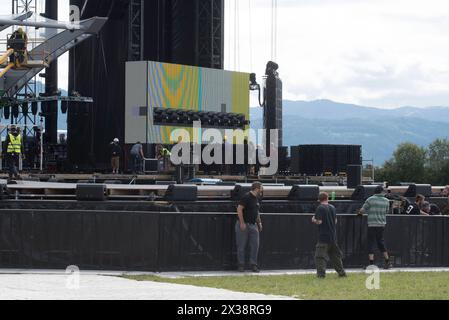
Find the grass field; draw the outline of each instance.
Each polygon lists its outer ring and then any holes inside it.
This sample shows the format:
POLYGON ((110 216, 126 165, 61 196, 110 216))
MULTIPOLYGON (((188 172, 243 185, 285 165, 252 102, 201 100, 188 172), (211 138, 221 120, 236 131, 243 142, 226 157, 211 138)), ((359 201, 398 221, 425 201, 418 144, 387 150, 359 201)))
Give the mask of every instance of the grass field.
POLYGON ((130 276, 125 278, 140 281, 150 281, 181 284, 224 289, 241 292, 256 293, 285 296, 307 300, 449 300, 449 272, 429 272, 427 273, 380 273, 380 290, 368 290, 365 285, 368 275, 364 274, 349 274, 347 278, 338 278, 336 274, 329 274, 326 279, 318 279, 312 275, 272 276, 209 277, 170 279, 153 276, 130 276))

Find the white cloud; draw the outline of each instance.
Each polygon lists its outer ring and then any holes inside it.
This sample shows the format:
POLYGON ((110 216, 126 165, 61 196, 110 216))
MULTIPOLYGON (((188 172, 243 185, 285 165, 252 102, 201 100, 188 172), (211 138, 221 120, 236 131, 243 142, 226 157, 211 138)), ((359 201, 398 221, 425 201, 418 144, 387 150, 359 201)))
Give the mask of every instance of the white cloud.
MULTIPOLYGON (((392 107, 404 105, 426 106, 433 105, 449 105, 449 18, 449 1, 442 0, 278 0, 278 30, 277 61, 281 67, 279 71, 284 83, 284 97, 288 99, 304 99, 309 100, 323 98, 380 107, 392 107)), ((225 0, 226 6, 225 43, 226 69, 256 72, 260 76, 264 73, 266 62, 271 59, 271 0, 225 0), (235 50, 235 2, 238 6, 239 38, 238 44, 239 50, 235 50), (251 28, 249 10, 250 3, 252 7, 251 28)), ((68 55, 59 59, 61 87, 67 87, 68 69, 68 55)), ((10 0, 0 0, 0 14, 10 14, 10 0)), ((68 0, 60 2, 60 18, 68 12, 68 0)), ((255 98, 251 104, 256 105, 255 98)))
MULTIPOLYGON (((284 97, 288 99, 315 99, 324 98, 379 107, 393 107, 403 105, 427 106, 432 105, 449 105, 449 21, 449 2, 440 0, 421 1, 417 0, 305 0, 300 1, 278 0, 278 54, 277 61, 280 66, 279 72, 284 82, 284 97)), ((270 59, 271 0, 251 0, 253 7, 252 41, 249 41, 248 22, 248 0, 241 2, 240 6, 240 46, 239 54, 241 71, 249 71, 252 63, 253 71, 262 76, 266 62, 270 59), (248 43, 253 43, 253 59, 250 63, 248 43)), ((234 51, 234 19, 232 10, 227 16, 227 30, 226 45, 231 46, 225 53, 234 51)), ((233 56, 226 56, 226 67, 232 70, 235 66, 233 56)), ((227 5, 233 7, 234 0, 227 0, 227 5)))

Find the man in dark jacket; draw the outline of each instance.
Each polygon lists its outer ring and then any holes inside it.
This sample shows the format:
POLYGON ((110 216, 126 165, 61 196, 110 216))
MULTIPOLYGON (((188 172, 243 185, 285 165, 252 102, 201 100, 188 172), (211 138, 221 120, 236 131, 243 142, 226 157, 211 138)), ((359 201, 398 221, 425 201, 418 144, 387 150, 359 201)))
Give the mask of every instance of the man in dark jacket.
POLYGON ((9 168, 9 180, 16 179, 20 179, 20 176, 18 170, 20 158, 21 156, 24 160, 24 150, 22 137, 18 129, 14 124, 10 128, 9 133, 6 138, 4 146, 3 152, 6 156, 7 163, 9 168))

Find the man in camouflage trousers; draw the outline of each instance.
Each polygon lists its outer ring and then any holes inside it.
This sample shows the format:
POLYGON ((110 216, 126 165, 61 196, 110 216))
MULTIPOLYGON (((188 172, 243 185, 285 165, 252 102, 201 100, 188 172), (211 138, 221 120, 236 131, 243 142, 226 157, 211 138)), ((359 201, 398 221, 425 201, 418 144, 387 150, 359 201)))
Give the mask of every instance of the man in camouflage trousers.
POLYGON ((337 220, 335 207, 329 204, 329 195, 326 193, 320 193, 319 198, 320 204, 317 209, 315 215, 312 219, 312 222, 318 226, 319 230, 319 241, 316 247, 315 259, 317 271, 317 276, 320 278, 325 278, 327 262, 330 261, 340 277, 346 277, 346 273, 343 266, 342 259, 342 253, 337 243, 336 234, 336 226, 337 220))

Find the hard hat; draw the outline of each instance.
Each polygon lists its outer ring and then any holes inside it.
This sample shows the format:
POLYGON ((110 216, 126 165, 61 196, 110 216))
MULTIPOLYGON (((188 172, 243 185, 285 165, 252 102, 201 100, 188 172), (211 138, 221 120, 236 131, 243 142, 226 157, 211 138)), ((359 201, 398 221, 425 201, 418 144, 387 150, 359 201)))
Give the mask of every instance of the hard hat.
POLYGON ((117 138, 116 137, 113 141, 113 142, 118 143, 119 143, 119 139, 117 138))
POLYGON ((22 27, 19 27, 17 30, 18 32, 23 33, 24 31, 22 27))

